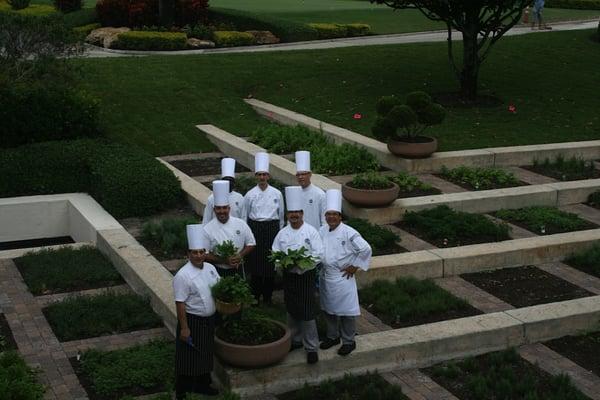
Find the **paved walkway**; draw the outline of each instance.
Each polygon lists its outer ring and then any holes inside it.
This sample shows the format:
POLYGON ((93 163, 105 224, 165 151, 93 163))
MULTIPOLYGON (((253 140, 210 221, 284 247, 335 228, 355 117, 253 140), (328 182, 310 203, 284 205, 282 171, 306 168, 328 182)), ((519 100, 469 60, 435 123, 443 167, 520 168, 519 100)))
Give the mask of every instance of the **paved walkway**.
MULTIPOLYGON (((438 42, 447 41, 447 31, 432 31, 411 33, 348 38, 304 42, 284 43, 271 45, 251 46, 232 48, 225 48, 177 51, 157 51, 153 52, 104 49, 93 46, 88 46, 84 56, 92 58, 97 57, 114 57, 148 55, 189 55, 258 52, 326 49, 357 46, 385 45, 411 43, 438 42)), ((586 20, 552 24, 554 31, 563 31, 593 29, 598 26, 598 20, 586 20)), ((549 32, 545 31, 532 30, 527 26, 520 25, 510 30, 506 35, 511 36, 532 33, 549 32)), ((453 40, 460 40, 462 35, 458 32, 453 32, 453 40)))

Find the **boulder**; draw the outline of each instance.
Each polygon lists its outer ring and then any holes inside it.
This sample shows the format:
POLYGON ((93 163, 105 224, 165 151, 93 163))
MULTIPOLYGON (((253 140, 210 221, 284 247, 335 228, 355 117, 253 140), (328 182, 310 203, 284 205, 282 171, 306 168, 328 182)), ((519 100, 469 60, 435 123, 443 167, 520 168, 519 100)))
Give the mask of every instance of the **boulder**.
POLYGON ((269 31, 261 31, 251 30, 245 32, 253 35, 255 39, 255 43, 258 44, 275 44, 280 42, 280 39, 275 36, 274 34, 269 31))
POLYGON ((90 32, 86 38, 86 42, 94 45, 102 47, 109 48, 113 41, 116 40, 117 36, 121 33, 130 31, 130 28, 126 27, 121 27, 117 28, 111 27, 102 27, 94 30, 90 32))
POLYGON ((215 43, 211 41, 207 40, 203 40, 195 38, 188 38, 187 40, 187 44, 188 48, 195 49, 213 48, 215 47, 215 43))

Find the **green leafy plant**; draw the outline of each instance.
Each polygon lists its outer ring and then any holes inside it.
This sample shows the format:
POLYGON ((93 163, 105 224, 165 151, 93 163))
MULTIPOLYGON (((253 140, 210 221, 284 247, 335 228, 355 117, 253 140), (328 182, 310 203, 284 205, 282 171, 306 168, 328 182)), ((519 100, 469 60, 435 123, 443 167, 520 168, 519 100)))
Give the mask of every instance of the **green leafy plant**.
POLYGON ((239 318, 226 318, 222 325, 216 329, 216 336, 230 343, 245 345, 257 345, 271 343, 281 338, 284 333, 284 329, 259 313, 255 312, 253 308, 244 310, 239 318))
POLYGON ((530 169, 534 171, 554 178, 562 181, 579 180, 600 177, 600 172, 594 168, 593 161, 589 161, 579 157, 574 156, 568 159, 566 159, 563 155, 559 155, 553 160, 547 158, 542 161, 534 158, 533 165, 530 169))
POLYGON ((570 265, 576 268, 585 272, 593 275, 600 278, 600 245, 596 244, 591 248, 581 252, 573 254, 566 259, 565 262, 570 265))
POLYGON ((512 210, 500 210, 495 213, 497 217, 523 226, 531 231, 542 235, 566 232, 581 230, 589 228, 594 225, 582 219, 576 214, 565 212, 553 207, 532 206, 524 208, 512 210))
POLYGON ((266 149, 270 152, 277 154, 288 154, 299 150, 326 145, 330 143, 324 135, 299 125, 291 126, 287 126, 271 124, 265 127, 255 130, 251 133, 250 141, 266 149))
POLYGON ((143 243, 148 245, 149 248, 158 247, 162 256, 168 258, 180 258, 184 257, 188 249, 187 243, 186 228, 187 225, 197 223, 197 220, 193 218, 168 218, 157 221, 148 221, 143 225, 141 238, 143 243))
POLYGON ((465 166, 461 166, 451 169, 443 166, 441 170, 440 175, 444 178, 459 185, 466 187, 472 190, 485 190, 499 188, 518 186, 520 182, 513 173, 497 168, 471 167, 465 166))
POLYGON ((182 29, 186 34, 188 38, 195 38, 203 40, 211 40, 213 33, 213 29, 209 26, 202 24, 195 24, 191 25, 185 25, 182 29))
POLYGON ((430 185, 422 182, 416 177, 409 174, 405 172, 399 172, 398 174, 387 178, 397 184, 402 192, 411 192, 417 190, 422 191, 426 191, 431 192, 436 194, 441 192, 437 189, 436 189, 430 185))
POLYGON ((361 174, 356 175, 347 185, 353 188, 367 190, 382 190, 389 189, 393 187, 393 181, 386 177, 374 172, 369 173, 361 174))
POLYGON ((16 351, 2 351, 0 354, 0 393, 3 399, 36 400, 41 400, 44 396, 45 391, 44 386, 37 382, 35 370, 31 369, 16 351))
POLYGON ((377 171, 380 167, 375 157, 364 148, 346 143, 339 145, 331 143, 325 146, 314 146, 308 149, 311 151, 311 162, 313 171, 320 174, 337 175, 343 175, 373 171, 377 171))
POLYGON ((372 129, 372 133, 377 139, 385 142, 391 140, 413 140, 418 136, 422 134, 427 127, 440 124, 444 120, 446 113, 445 109, 440 105, 433 102, 431 98, 427 93, 420 91, 408 93, 404 104, 396 96, 385 96, 380 98, 376 105, 378 116, 372 129))
POLYGON ((600 191, 596 191, 589 195, 588 200, 588 204, 593 207, 598 208, 600 208, 600 191))
POLYGON ((216 245, 213 251, 218 257, 222 258, 227 259, 238 254, 238 250, 237 248, 231 240, 228 240, 216 245))
POLYGON ((211 292, 214 298, 226 303, 230 303, 250 305, 255 303, 255 299, 247 282, 239 275, 222 277, 215 285, 211 287, 211 292))
POLYGON ((315 266, 315 259, 311 255, 307 254, 308 250, 304 247, 300 247, 298 250, 288 249, 287 252, 281 251, 272 251, 269 257, 269 261, 274 263, 275 267, 281 270, 287 270, 296 267, 302 270, 309 270, 315 266))
POLYGON ((352 227, 358 231, 361 235, 371 246, 373 255, 379 255, 399 252, 397 243, 401 240, 399 236, 390 230, 379 225, 375 225, 363 219, 354 218, 344 221, 347 225, 352 227))

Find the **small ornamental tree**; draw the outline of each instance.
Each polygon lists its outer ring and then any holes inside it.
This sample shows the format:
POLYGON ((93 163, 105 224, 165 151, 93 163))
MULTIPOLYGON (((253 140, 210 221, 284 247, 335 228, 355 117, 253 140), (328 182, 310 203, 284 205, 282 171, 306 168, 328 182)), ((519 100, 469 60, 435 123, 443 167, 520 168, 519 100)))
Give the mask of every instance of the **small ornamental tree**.
POLYGON ((440 124, 444 120, 446 113, 445 109, 441 105, 434 103, 429 95, 424 92, 418 91, 409 93, 404 104, 395 96, 385 96, 380 98, 376 105, 378 116, 372 129, 373 135, 379 140, 385 142, 392 140, 399 140, 413 142, 429 126, 440 124))

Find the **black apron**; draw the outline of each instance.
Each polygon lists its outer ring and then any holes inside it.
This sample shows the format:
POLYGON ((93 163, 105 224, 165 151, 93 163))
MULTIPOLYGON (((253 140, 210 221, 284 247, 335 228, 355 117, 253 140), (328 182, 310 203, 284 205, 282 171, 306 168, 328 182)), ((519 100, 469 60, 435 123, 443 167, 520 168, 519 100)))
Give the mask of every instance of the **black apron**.
POLYGON ((181 328, 179 322, 177 326, 176 337, 175 368, 176 375, 193 376, 197 376, 211 372, 213 368, 214 333, 215 327, 215 315, 208 317, 203 317, 186 313, 187 320, 191 335, 194 347, 183 342, 179 339, 181 328))
POLYGON ((257 276, 270 277, 275 276, 275 271, 274 264, 268 261, 268 257, 271 253, 272 245, 275 238, 280 229, 279 226, 279 220, 261 221, 248 220, 248 224, 251 229, 256 241, 256 247, 246 258, 246 272, 257 276))
POLYGON ((287 271, 283 272, 283 280, 284 300, 287 311, 295 320, 308 321, 315 319, 318 311, 315 282, 316 278, 316 269, 312 269, 301 274, 292 273, 287 271))

